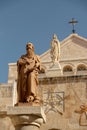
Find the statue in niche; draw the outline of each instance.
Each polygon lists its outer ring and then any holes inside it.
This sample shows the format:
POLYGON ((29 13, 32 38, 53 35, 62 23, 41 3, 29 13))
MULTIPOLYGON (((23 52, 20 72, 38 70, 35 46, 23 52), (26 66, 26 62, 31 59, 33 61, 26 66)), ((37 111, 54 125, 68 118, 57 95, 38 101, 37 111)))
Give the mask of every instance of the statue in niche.
POLYGON ((31 43, 27 43, 26 48, 26 54, 21 56, 17 62, 18 79, 17 84, 18 101, 18 103, 21 102, 25 103, 34 102, 39 102, 40 99, 39 98, 37 95, 37 91, 35 90, 37 90, 38 82, 38 77, 37 77, 40 70, 41 64, 40 65, 40 60, 39 56, 34 53, 34 45, 31 43))
POLYGON ((50 51, 51 55, 51 58, 53 62, 53 63, 57 61, 59 61, 60 53, 60 44, 59 40, 58 40, 56 35, 54 33, 53 38, 51 42, 51 53, 50 51))

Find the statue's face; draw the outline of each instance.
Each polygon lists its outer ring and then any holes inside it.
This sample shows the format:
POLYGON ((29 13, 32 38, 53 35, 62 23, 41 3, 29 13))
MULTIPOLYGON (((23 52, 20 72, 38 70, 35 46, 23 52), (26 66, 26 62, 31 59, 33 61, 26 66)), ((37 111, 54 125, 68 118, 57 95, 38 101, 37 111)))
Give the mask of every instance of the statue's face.
POLYGON ((29 43, 26 45, 27 54, 30 55, 32 55, 34 51, 34 49, 33 44, 29 43))

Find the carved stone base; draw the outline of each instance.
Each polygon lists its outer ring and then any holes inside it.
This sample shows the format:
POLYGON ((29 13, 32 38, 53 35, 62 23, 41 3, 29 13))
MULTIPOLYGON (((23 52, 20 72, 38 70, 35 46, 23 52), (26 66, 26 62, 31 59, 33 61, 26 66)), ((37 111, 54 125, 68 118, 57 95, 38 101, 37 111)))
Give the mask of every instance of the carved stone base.
POLYGON ((47 69, 46 76, 49 77, 57 77, 62 75, 62 70, 59 62, 57 61, 53 63, 52 64, 48 70, 47 69))
POLYGON ((43 110, 41 106, 18 106, 12 107, 14 106, 11 106, 7 107, 7 115, 11 116, 15 115, 13 116, 20 116, 21 114, 21 116, 25 115, 30 116, 31 114, 37 116, 41 117, 42 119, 43 117, 43 121, 46 122, 46 118, 43 110))
POLYGON ((46 117, 43 110, 41 106, 31 106, 27 105, 29 106, 14 106, 16 107, 11 106, 7 107, 7 112, 2 113, 0 117, 0 130, 38 130, 42 124, 46 122, 46 117))

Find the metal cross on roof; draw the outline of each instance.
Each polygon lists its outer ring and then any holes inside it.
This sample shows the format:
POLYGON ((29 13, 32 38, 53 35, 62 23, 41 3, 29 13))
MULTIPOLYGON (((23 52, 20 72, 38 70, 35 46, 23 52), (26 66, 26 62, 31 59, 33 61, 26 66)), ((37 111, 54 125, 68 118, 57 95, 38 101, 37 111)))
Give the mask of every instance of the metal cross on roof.
POLYGON ((72 28, 72 33, 75 33, 75 31, 74 27, 77 22, 78 24, 78 21, 73 18, 72 19, 69 23, 70 24, 72 24, 73 30, 72 28))

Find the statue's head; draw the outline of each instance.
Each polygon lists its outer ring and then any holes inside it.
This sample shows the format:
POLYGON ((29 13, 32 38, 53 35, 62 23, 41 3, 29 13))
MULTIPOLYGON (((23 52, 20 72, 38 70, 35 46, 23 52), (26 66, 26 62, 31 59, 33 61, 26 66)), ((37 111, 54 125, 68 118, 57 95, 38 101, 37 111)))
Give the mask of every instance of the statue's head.
POLYGON ((28 42, 26 45, 26 50, 30 49, 34 51, 34 45, 32 43, 28 42))
POLYGON ((57 35, 55 33, 53 36, 53 39, 57 39, 57 35))
POLYGON ((27 54, 32 55, 34 52, 34 45, 32 43, 28 42, 26 45, 26 48, 27 54))

